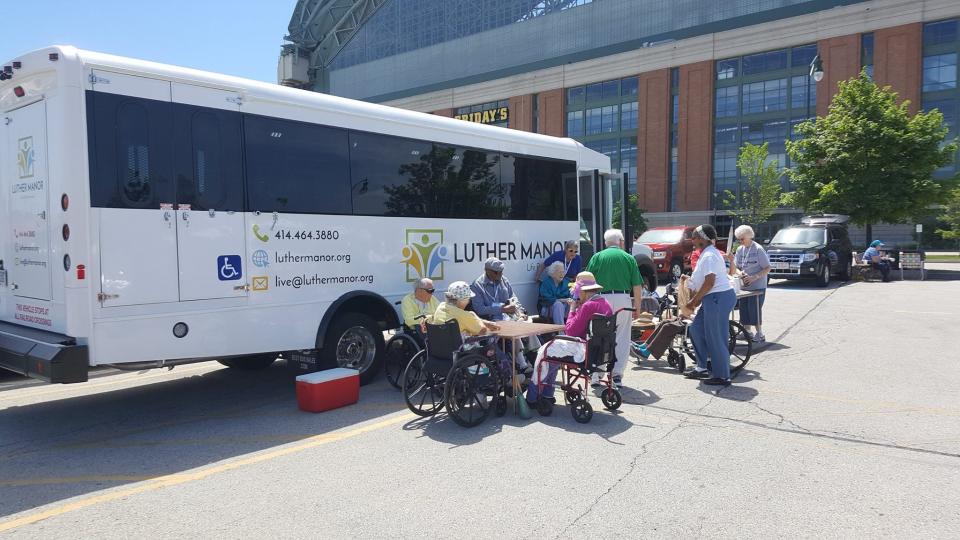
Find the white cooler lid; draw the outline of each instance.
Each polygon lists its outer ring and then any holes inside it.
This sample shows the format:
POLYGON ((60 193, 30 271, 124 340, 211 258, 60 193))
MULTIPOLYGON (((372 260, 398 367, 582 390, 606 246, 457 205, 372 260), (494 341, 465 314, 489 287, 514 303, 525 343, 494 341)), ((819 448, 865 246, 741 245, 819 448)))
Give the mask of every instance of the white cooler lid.
POLYGON ((309 384, 317 384, 345 378, 359 376, 359 370, 344 368, 334 368, 327 370, 301 375, 296 377, 296 382, 303 382, 309 384))

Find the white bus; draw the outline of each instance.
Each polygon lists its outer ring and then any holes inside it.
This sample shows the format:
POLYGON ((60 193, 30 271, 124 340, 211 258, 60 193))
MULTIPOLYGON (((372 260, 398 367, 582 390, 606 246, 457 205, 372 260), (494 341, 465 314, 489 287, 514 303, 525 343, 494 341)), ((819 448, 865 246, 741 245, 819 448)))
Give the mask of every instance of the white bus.
POLYGON ((441 291, 449 281, 475 279, 489 255, 505 260, 507 275, 528 307, 537 302, 533 275, 537 263, 567 240, 600 230, 610 170, 610 159, 573 141, 487 126, 210 73, 62 47, 52 47, 24 55, 1 66, 0 91, 0 367, 54 383, 84 382, 92 365, 139 369, 216 359, 234 368, 266 367, 285 351, 318 348, 322 363, 360 368, 365 383, 378 372, 384 331, 400 324, 394 303, 409 292, 412 280, 431 276, 441 291))

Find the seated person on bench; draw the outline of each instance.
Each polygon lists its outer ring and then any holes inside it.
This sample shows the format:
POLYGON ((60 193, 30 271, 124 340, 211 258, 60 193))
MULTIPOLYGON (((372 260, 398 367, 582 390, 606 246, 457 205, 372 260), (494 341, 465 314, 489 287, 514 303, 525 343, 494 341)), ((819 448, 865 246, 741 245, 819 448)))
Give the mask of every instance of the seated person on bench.
POLYGON ((437 310, 439 303, 437 299, 433 296, 435 289, 432 280, 424 278, 414 282, 414 291, 403 298, 401 302, 401 311, 403 318, 403 324, 407 332, 414 336, 422 338, 420 334, 420 316, 432 316, 437 310))
MULTIPOLYGON (((603 290, 602 286, 589 279, 578 279, 574 291, 579 301, 574 311, 570 313, 565 325, 565 332, 567 336, 579 338, 585 340, 589 329, 589 322, 596 315, 611 317, 613 313, 612 307, 599 293, 603 290)), ((576 342, 556 339, 539 348, 534 370, 534 384, 530 385, 527 391, 527 399, 529 403, 535 404, 539 396, 536 383, 540 380, 544 383, 543 394, 546 399, 553 401, 554 385, 558 368, 557 364, 549 364, 541 368, 542 361, 549 347, 551 355, 555 350, 563 349, 562 356, 571 356, 575 358, 582 358, 585 354, 586 346, 584 342, 576 342)))
POLYGON ((869 248, 864 253, 862 257, 862 261, 869 264, 873 268, 881 272, 883 282, 890 282, 890 266, 889 259, 881 255, 878 248, 884 245, 880 240, 875 240, 870 243, 869 248))

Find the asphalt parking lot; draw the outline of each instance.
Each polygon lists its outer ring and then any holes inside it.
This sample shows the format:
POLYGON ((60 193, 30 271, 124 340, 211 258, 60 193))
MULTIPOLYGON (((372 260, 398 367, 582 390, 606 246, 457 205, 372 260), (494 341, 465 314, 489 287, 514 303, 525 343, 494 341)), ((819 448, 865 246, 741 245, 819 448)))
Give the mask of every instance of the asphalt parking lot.
POLYGON ((960 520, 960 400, 956 320, 960 313, 960 265, 936 265, 929 281, 835 284, 824 290, 805 284, 773 282, 764 308, 768 342, 730 387, 719 391, 682 378, 660 361, 628 369, 623 407, 617 414, 598 409, 590 424, 576 424, 562 405, 549 418, 492 418, 475 429, 464 429, 442 416, 425 420, 409 415, 398 392, 382 380, 362 389, 358 405, 318 415, 297 411, 291 379, 281 364, 260 373, 234 372, 212 362, 143 373, 103 372, 84 385, 49 386, 0 375, 0 534, 18 538, 81 537, 333 538, 440 537, 488 538, 737 537, 899 537, 956 538, 960 520))

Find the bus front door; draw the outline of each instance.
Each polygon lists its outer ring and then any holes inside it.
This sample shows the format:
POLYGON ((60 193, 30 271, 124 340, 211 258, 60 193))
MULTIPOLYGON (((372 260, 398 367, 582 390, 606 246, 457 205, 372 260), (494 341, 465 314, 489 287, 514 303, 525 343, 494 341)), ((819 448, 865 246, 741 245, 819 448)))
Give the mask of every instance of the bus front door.
POLYGON ((614 209, 622 207, 624 197, 622 191, 626 181, 626 177, 615 174, 606 174, 595 171, 580 171, 579 176, 578 192, 580 204, 580 246, 581 256, 585 265, 594 253, 604 248, 603 241, 603 235, 606 230, 612 228, 620 228, 627 234, 622 212, 617 212, 621 218, 614 223, 615 214, 614 209))
POLYGON ((245 253, 245 230, 243 209, 242 157, 240 101, 238 93, 174 83, 171 88, 174 107, 174 133, 178 134, 174 142, 174 165, 177 182, 176 221, 180 300, 185 301, 246 296, 253 267, 268 264, 264 257, 246 258, 245 253))
POLYGON ((9 178, 6 188, 9 204, 10 227, 7 234, 13 234, 8 244, 13 252, 4 257, 8 283, 15 296, 41 300, 51 300, 51 268, 48 217, 48 199, 49 181, 47 177, 46 122, 45 102, 41 101, 7 113, 4 123, 6 155, 14 158, 5 160, 1 178, 9 178))

